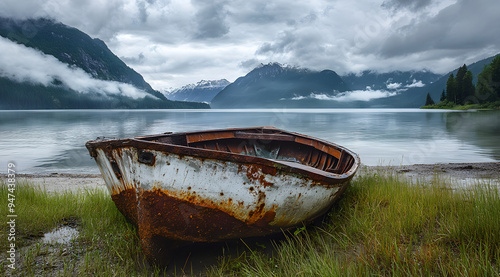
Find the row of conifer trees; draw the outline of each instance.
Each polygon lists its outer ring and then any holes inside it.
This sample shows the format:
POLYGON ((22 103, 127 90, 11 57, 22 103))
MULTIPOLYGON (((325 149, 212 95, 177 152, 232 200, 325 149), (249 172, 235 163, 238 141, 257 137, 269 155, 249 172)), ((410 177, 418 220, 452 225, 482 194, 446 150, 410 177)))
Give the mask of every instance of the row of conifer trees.
MULTIPOLYGON (((481 104, 493 102, 500 100, 500 55, 493 60, 491 64, 487 65, 478 76, 477 86, 474 84, 472 71, 468 70, 465 64, 461 67, 459 69, 455 76, 451 73, 446 84, 446 89, 441 92, 440 102, 455 105, 477 104, 481 104)), ((429 93, 427 94, 426 105, 434 105, 434 102, 429 93)))

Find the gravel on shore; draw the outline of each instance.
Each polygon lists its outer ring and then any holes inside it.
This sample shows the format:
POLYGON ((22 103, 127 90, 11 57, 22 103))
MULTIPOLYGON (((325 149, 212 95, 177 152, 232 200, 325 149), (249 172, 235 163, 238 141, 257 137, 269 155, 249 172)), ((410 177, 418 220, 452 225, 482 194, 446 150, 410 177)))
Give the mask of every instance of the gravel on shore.
MULTIPOLYGON (((423 164, 392 166, 363 166, 357 174, 362 174, 367 170, 383 170, 389 172, 393 172, 414 179, 431 180, 436 174, 446 180, 459 181, 460 183, 481 180, 489 180, 500 184, 500 162, 493 162, 491 163, 457 163, 435 164, 423 164)), ((39 174, 20 174, 16 176, 20 180, 25 179, 43 188, 49 192, 61 192, 65 191, 78 192, 90 189, 106 189, 104 181, 100 174, 65 174, 52 173, 47 175, 39 174)), ((7 174, 0 174, 0 178, 6 180, 7 174)))
MULTIPOLYGON (((15 178, 19 181, 26 180, 44 189, 49 193, 69 191, 76 193, 94 189, 106 189, 104 180, 100 174, 82 174, 53 173, 49 174, 17 174, 15 178)), ((7 174, 0 174, 0 178, 4 180, 7 178, 7 174)))
POLYGON ((482 179, 496 179, 500 178, 500 162, 492 162, 488 163, 465 163, 421 164, 394 166, 367 166, 368 169, 376 170, 381 169, 403 174, 412 177, 425 177, 430 175, 437 174, 446 177, 452 177, 455 179, 465 179, 469 178, 482 179))

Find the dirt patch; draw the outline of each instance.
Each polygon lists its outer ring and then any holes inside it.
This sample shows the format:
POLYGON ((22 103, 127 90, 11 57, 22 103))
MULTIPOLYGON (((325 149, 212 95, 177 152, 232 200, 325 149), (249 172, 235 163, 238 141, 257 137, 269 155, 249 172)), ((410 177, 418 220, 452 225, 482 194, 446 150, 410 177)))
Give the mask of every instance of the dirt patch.
POLYGON ((63 276, 77 275, 77 269, 67 266, 76 264, 81 261, 85 252, 84 248, 78 242, 77 237, 78 237, 80 221, 74 218, 69 218, 64 220, 54 229, 40 237, 32 239, 32 243, 18 250, 19 256, 17 260, 16 269, 7 271, 5 276, 24 276, 28 275, 37 276, 54 276, 65 275, 63 276))

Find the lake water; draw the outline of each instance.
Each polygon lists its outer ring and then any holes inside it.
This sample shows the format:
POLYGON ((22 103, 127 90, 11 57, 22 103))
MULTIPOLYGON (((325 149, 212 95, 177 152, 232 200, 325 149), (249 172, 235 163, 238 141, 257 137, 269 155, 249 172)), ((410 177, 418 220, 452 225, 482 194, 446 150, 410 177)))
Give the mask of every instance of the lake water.
POLYGON ((389 165, 464 162, 489 162, 500 161, 500 111, 470 111, 464 112, 436 110, 401 109, 266 109, 259 110, 92 110, 0 111, 0 173, 6 173, 8 162, 15 162, 18 173, 99 173, 95 163, 90 157, 84 145, 86 141, 103 136, 107 137, 122 138, 159 133, 237 127, 272 126, 324 139, 344 146, 359 154, 363 163, 369 165, 389 165))

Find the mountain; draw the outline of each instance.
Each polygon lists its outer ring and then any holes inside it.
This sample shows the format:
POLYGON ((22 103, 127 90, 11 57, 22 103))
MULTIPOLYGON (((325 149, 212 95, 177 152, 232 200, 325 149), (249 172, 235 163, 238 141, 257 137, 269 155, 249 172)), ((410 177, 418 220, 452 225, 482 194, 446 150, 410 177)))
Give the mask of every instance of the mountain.
POLYGON ((228 85, 231 83, 225 79, 220 80, 203 80, 195 84, 190 84, 174 90, 168 91, 164 93, 167 98, 171 100, 185 101, 202 102, 211 102, 214 97, 228 85))
MULTIPOLYGON (((380 73, 373 71, 365 71, 359 74, 352 73, 340 77, 331 70, 325 70, 320 72, 290 67, 284 67, 275 63, 262 65, 229 85, 212 100, 211 106, 215 108, 418 108, 424 105, 428 92, 437 103, 443 90, 450 74, 456 75, 458 68, 444 75, 440 75, 427 71, 396 71, 385 73, 380 73)), ((483 70, 485 65, 490 64, 495 57, 494 56, 466 66, 474 75, 474 83, 477 82, 477 75, 483 70)))
POLYGON ((317 99, 306 99, 311 95, 324 95, 328 97, 333 97, 339 93, 349 89, 345 82, 335 72, 330 70, 316 71, 294 67, 286 66, 276 63, 270 63, 256 68, 243 77, 238 78, 234 83, 230 84, 226 87, 213 98, 211 104, 212 108, 266 108, 289 107, 314 107, 317 99))
POLYGON ((359 74, 350 73, 341 77, 331 70, 316 71, 282 66, 276 63, 262 65, 229 85, 213 99, 211 106, 215 108, 353 108, 386 107, 419 107, 418 104, 406 103, 403 98, 397 96, 415 88, 425 87, 439 79, 440 75, 427 71, 396 71, 385 73, 380 73, 373 71, 365 71, 359 74))
POLYGON ((110 50, 102 40, 92 38, 79 30, 50 19, 40 18, 36 19, 18 20, 0 17, 0 32, 2 47, 10 49, 12 53, 23 53, 13 62, 17 67, 9 67, 4 64, 0 65, 0 109, 89 108, 208 108, 207 104, 170 101, 162 94, 151 87, 141 75, 128 66, 114 54, 110 50))

